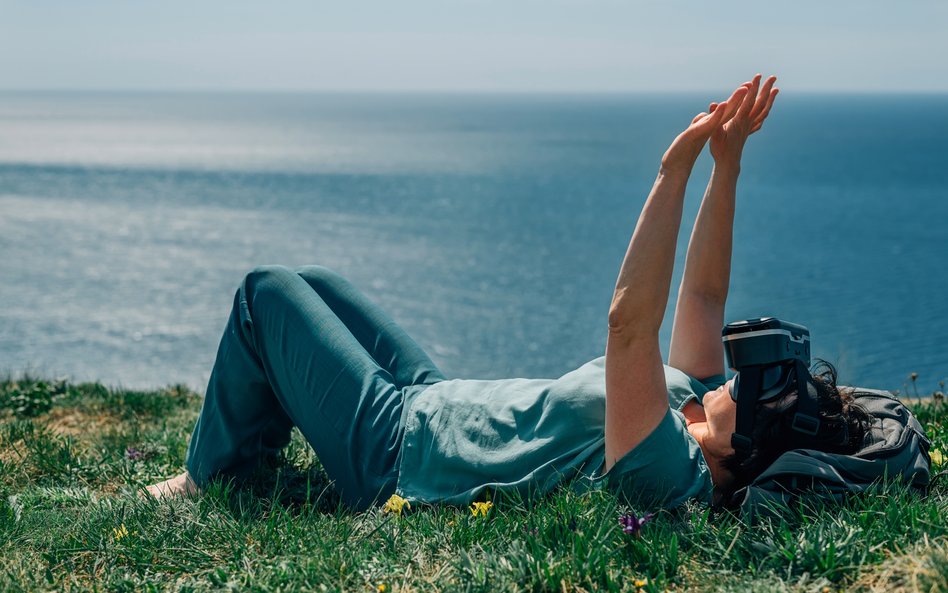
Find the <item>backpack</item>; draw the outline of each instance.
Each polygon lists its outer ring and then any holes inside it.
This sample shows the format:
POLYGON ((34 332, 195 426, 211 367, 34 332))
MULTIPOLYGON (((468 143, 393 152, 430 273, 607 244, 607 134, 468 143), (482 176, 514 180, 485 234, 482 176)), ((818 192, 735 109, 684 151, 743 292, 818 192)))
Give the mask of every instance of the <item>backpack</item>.
POLYGON ((817 499, 841 501, 846 495, 864 492, 872 485, 886 479, 900 481, 921 493, 926 493, 930 482, 930 443, 921 424, 901 402, 889 392, 869 389, 857 389, 854 395, 855 403, 865 409, 872 419, 861 449, 850 455, 829 453, 807 449, 796 449, 786 452, 779 457, 749 485, 736 491, 731 499, 732 506, 740 508, 742 515, 751 519, 763 516, 775 516, 781 507, 788 508, 791 503, 817 499))

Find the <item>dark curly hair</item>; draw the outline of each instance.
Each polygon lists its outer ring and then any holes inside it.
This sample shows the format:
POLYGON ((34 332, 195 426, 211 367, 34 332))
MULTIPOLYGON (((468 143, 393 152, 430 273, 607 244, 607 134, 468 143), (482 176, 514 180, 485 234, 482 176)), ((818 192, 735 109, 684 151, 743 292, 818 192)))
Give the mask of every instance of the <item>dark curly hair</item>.
POLYGON ((812 436, 792 429, 793 418, 798 406, 798 394, 795 390, 774 401, 758 404, 755 411, 751 453, 746 458, 734 453, 722 460, 722 466, 734 476, 734 480, 722 499, 727 505, 735 491, 749 484, 772 464, 783 453, 798 448, 818 450, 833 453, 852 454, 862 447, 865 435, 871 424, 871 415, 854 401, 855 389, 837 387, 837 371, 833 365, 820 359, 811 375, 818 395, 820 424, 819 432, 812 436))

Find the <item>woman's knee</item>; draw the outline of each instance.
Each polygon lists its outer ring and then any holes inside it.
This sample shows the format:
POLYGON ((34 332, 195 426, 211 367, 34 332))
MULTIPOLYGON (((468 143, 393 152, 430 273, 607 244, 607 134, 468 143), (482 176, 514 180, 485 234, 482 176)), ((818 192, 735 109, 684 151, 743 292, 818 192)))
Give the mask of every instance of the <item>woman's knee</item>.
POLYGON ((247 274, 241 286, 238 300, 244 302, 240 305, 248 317, 255 306, 278 307, 285 305, 294 306, 298 305, 301 296, 309 296, 308 291, 300 292, 301 287, 307 285, 317 297, 325 299, 344 290, 347 282, 342 276, 323 266, 307 266, 295 269, 280 265, 265 265, 257 267, 247 274), (306 284, 300 284, 301 278, 306 284))
POLYGON ((320 288, 342 282, 345 279, 339 274, 329 268, 318 265, 308 265, 297 268, 295 272, 309 284, 312 288, 318 292, 320 288))
POLYGON ((243 299, 250 305, 260 297, 265 295, 278 296, 286 293, 287 286, 296 276, 294 272, 285 266, 277 265, 263 265, 255 268, 246 275, 242 283, 240 291, 243 299))

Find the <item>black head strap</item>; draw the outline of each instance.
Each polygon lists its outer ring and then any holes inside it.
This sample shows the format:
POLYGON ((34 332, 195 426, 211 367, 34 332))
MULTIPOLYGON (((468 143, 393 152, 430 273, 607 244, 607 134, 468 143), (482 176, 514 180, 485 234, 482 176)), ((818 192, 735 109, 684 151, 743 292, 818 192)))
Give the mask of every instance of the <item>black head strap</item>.
POLYGON ((755 411, 761 385, 761 367, 753 366, 742 369, 732 385, 735 392, 737 408, 736 413, 735 431, 732 435, 731 440, 732 447, 739 456, 745 457, 749 456, 752 446, 752 439, 755 411))
POLYGON ((798 432, 812 436, 817 434, 820 427, 818 394, 812 382, 811 376, 807 367, 801 360, 795 360, 795 368, 798 397, 797 411, 793 419, 792 428, 798 432))
MULTIPOLYGON (((732 447, 739 456, 748 457, 752 449, 752 437, 756 407, 760 393, 762 376, 761 367, 752 366, 741 370, 734 384, 737 408, 736 413, 735 430, 731 438, 732 447)), ((812 436, 817 434, 820 427, 818 395, 807 366, 802 360, 795 360, 793 372, 795 375, 798 398, 797 410, 792 421, 792 427, 795 431, 812 436)))

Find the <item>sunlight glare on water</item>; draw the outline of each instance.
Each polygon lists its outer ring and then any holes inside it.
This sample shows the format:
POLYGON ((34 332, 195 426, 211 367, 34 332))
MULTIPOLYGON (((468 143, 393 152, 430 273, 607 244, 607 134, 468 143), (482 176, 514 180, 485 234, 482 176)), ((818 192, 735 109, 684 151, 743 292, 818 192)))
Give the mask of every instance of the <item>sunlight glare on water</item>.
MULTIPOLYGON (((182 382, 203 390, 235 289, 246 272, 258 264, 323 264, 342 272, 379 303, 421 343, 448 375, 468 377, 557 376, 604 352, 606 315, 619 264, 665 145, 704 103, 700 97, 599 97, 384 95, 7 94, 0 94, 0 369, 142 387, 182 382)), ((948 374, 948 283, 944 222, 948 217, 948 99, 941 97, 783 98, 767 127, 747 147, 739 193, 729 319, 771 314, 808 325, 818 355, 840 364, 842 382, 901 389, 911 371, 919 372, 919 389, 933 390, 948 374), (870 133, 857 123, 868 119, 881 122, 870 133)), ((687 196, 685 226, 694 218, 711 165, 705 155, 696 168, 687 196)), ((679 240, 677 283, 690 229, 679 240)), ((661 338, 667 352, 670 311, 661 338)))

